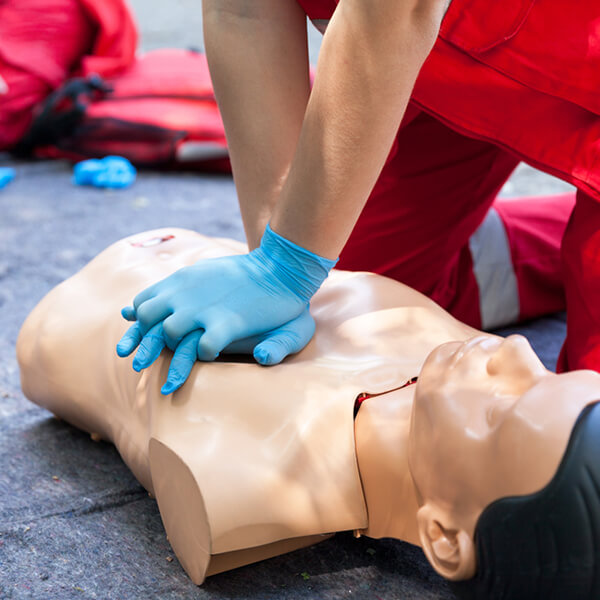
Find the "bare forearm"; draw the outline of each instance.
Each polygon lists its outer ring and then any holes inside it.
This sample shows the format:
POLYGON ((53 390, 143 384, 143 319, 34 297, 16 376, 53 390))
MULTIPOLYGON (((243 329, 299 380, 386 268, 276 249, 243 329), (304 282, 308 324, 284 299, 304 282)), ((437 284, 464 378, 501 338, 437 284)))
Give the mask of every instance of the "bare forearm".
POLYGON ((305 17, 295 0, 204 0, 203 5, 206 50, 216 95, 224 122, 239 201, 249 246, 257 246, 287 177, 299 136, 309 94, 308 62, 306 50, 306 32, 305 17))
POLYGON ((317 69, 316 80, 304 121, 298 146, 289 174, 272 218, 273 229, 283 236, 316 253, 331 258, 339 255, 381 171, 409 99, 419 70, 435 40, 443 12, 443 3, 432 0, 425 4, 416 0, 388 1, 341 0, 325 36, 317 69))

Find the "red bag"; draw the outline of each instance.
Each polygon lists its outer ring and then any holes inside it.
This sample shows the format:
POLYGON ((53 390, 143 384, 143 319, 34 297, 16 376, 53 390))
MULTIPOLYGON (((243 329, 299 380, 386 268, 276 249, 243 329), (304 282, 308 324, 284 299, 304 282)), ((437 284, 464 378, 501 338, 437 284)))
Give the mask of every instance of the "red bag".
POLYGON ((0 97, 0 150, 10 149, 23 135, 31 123, 34 108, 71 75, 95 73, 110 77, 122 70, 133 61, 137 42, 137 33, 133 18, 124 0, 0 0, 0 78, 6 83, 0 97))
POLYGON ((138 166, 181 166, 230 172, 230 167, 223 125, 216 103, 206 60, 204 55, 192 50, 162 49, 142 55, 123 74, 110 78, 90 77, 71 80, 49 97, 39 112, 29 132, 20 145, 20 151, 46 157, 64 157, 77 160, 114 154, 124 156, 138 166))

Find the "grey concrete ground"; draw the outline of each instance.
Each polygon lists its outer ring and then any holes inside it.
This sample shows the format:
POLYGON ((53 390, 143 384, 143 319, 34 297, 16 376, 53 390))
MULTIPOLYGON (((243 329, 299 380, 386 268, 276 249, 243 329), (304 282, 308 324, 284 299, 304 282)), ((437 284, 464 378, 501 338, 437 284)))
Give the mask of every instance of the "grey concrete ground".
MULTIPOLYGON (((276 599, 291 598, 450 599, 449 588, 428 566, 419 549, 393 540, 373 541, 342 534, 317 546, 211 578, 200 589, 191 583, 172 554, 155 504, 130 474, 111 445, 92 442, 89 437, 29 403, 21 393, 14 346, 21 322, 44 294, 112 242, 134 232, 170 225, 196 229, 202 233, 242 239, 243 234, 233 186, 230 177, 143 172, 132 189, 112 193, 74 187, 70 182, 70 166, 63 162, 16 163, 0 154, 0 165, 14 165, 18 178, 0 193, 0 448, 0 598, 121 598, 276 599)), ((139 14, 144 46, 177 45, 200 45, 199 5, 191 1, 168 2, 136 0, 133 4, 139 14)), ((553 366, 564 332, 564 322, 559 315, 517 328, 530 338, 547 365, 553 366)), ((538 193, 564 189, 564 185, 523 167, 504 190, 509 194, 538 193)))

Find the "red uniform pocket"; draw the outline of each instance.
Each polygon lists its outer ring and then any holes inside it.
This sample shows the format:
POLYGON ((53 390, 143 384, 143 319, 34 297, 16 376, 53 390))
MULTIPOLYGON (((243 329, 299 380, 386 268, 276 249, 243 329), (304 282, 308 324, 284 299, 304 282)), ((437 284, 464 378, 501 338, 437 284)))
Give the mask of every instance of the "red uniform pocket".
POLYGON ((600 114, 600 3, 596 0, 581 0, 571 3, 566 0, 508 0, 504 2, 491 2, 487 0, 454 0, 443 22, 439 37, 474 57, 478 61, 533 89, 571 102, 595 114, 600 114))
POLYGON ((514 0, 499 2, 495 2, 476 0, 453 0, 443 20, 439 36, 469 53, 480 53, 488 51, 496 46, 509 40, 516 35, 526 20, 536 0, 514 0))

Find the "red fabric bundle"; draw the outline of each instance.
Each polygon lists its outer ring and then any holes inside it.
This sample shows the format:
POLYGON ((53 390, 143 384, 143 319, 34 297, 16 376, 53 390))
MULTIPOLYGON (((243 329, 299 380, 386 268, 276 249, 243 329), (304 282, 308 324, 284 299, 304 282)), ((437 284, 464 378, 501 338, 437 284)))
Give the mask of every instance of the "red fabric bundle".
POLYGON ((230 168, 223 125, 216 103, 205 56, 195 51, 178 49, 161 49, 142 55, 127 69, 117 76, 102 79, 72 80, 48 99, 25 140, 26 144, 39 156, 52 157, 67 157, 75 160, 117 154, 140 166, 182 166, 229 172, 230 168))
POLYGON ((0 95, 0 150, 9 149, 18 142, 30 125, 34 108, 69 77, 75 74, 85 75, 94 72, 104 76, 115 75, 133 61, 137 42, 137 33, 133 18, 124 0, 0 0, 0 76, 8 89, 0 95))

